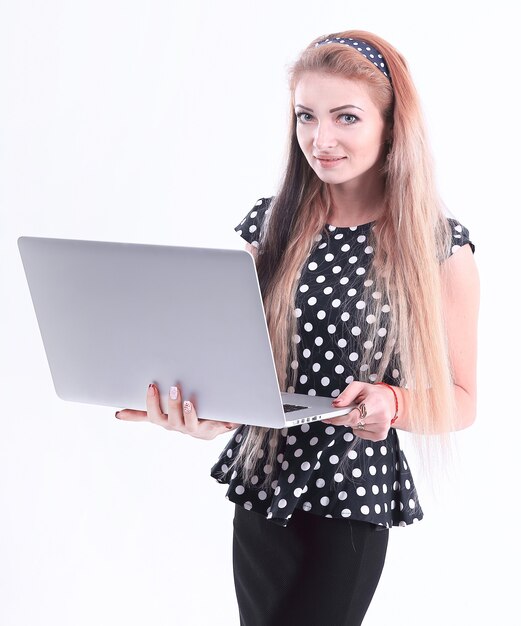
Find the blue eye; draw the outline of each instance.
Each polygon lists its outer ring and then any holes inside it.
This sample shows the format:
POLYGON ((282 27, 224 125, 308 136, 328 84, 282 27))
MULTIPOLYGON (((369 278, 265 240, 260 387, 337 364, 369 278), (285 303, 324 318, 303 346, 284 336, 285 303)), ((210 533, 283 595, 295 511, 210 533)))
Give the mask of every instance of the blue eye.
POLYGON ((310 117, 312 117, 309 113, 305 112, 297 112, 296 115, 296 117, 299 122, 304 122, 309 120, 304 120, 300 117, 306 115, 307 115, 310 117))
POLYGON ((358 120, 358 119, 355 115, 349 114, 342 114, 338 117, 343 118, 351 118, 345 122, 348 124, 352 124, 358 120))

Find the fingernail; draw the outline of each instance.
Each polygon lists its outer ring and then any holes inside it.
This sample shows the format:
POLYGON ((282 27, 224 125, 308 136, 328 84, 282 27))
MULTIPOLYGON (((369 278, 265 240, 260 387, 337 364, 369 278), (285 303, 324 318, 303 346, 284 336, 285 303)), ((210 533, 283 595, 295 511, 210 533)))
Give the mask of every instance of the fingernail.
POLYGON ((170 398, 174 400, 176 400, 178 396, 178 388, 175 386, 171 386, 170 389, 170 398))
POLYGON ((115 417, 119 419, 119 416, 118 418, 119 414, 119 412, 118 410, 115 414, 115 417))
POLYGON ((148 388, 148 394, 152 396, 154 395, 155 391, 154 385, 155 384, 151 383, 148 388))
POLYGON ((186 412, 191 412, 192 408, 191 403, 188 401, 186 401, 183 403, 184 409, 186 412))

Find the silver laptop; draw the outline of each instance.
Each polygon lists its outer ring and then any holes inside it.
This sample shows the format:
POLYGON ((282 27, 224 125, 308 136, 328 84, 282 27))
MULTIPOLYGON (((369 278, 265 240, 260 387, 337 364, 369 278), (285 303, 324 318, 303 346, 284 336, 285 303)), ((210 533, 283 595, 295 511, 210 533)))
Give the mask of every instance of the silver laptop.
POLYGON ((56 393, 62 400, 146 411, 146 389, 152 381, 160 389, 162 410, 167 412, 169 387, 177 382, 182 385, 184 398, 193 398, 200 418, 278 428, 296 425, 348 413, 352 407, 333 408, 331 398, 281 392, 279 388, 254 260, 247 250, 218 249, 21 236, 17 241, 31 297, 56 393))

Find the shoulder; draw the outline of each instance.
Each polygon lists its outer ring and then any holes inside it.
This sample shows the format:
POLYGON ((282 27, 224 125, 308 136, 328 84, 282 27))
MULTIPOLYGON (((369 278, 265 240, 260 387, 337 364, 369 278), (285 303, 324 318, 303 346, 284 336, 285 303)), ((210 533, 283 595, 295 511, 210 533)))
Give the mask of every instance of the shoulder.
POLYGON ((253 246, 258 247, 262 232, 262 228, 269 211, 273 197, 264 197, 258 199, 253 206, 238 224, 233 229, 244 239, 253 246))
POLYGON ((451 234, 451 238, 449 244, 450 248, 447 256, 451 256, 458 250, 468 243, 473 254, 475 251, 475 245, 471 239, 468 228, 455 218, 453 217, 447 217, 448 226, 451 234))

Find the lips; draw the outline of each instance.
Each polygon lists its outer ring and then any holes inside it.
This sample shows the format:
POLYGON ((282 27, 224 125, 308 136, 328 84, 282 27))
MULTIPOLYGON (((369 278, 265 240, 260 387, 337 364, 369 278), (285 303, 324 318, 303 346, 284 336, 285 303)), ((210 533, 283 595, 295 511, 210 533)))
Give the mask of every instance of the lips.
POLYGON ((329 157, 324 156, 324 157, 319 156, 315 156, 316 159, 324 161, 334 161, 342 159, 346 157, 329 157))

